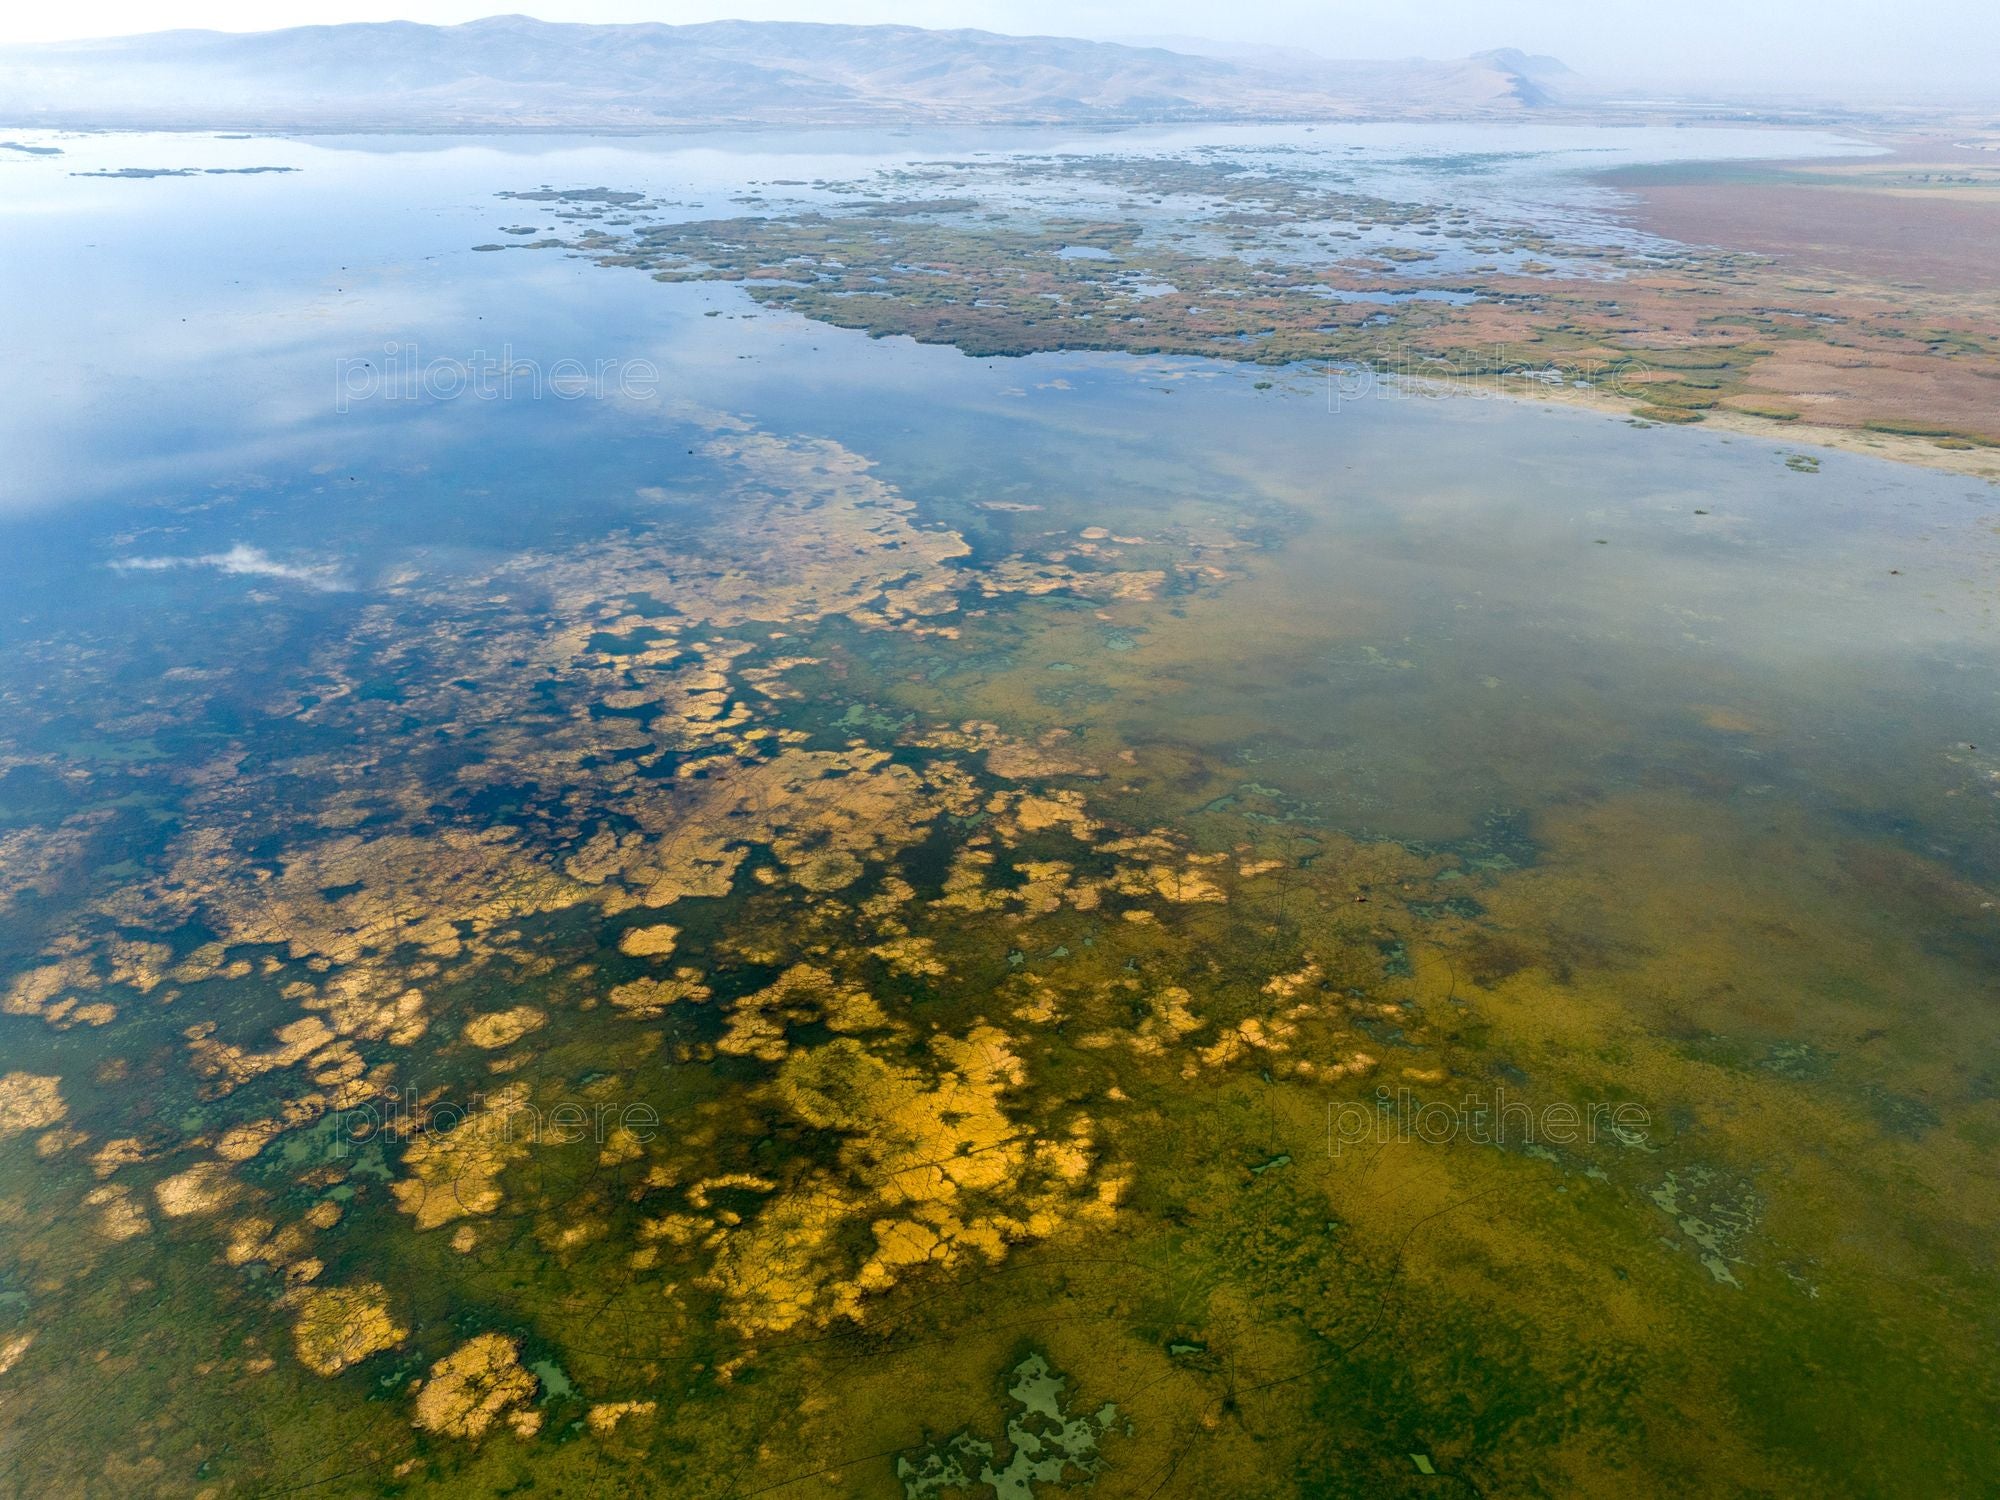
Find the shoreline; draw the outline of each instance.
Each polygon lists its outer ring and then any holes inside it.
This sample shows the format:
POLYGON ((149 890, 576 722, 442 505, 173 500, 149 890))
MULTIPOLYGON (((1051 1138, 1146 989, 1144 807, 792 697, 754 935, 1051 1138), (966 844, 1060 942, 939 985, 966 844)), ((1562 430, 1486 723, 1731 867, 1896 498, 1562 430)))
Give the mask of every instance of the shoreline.
POLYGON ((1556 404, 1653 426, 1688 431, 1721 431, 1779 445, 1821 449, 1880 459, 1984 481, 2000 487, 2000 448, 1946 449, 1930 438, 1802 421, 1781 422, 1726 408, 1711 409, 1700 422, 1672 423, 1639 416, 1624 398, 1610 398, 1598 392, 1525 380, 1497 383, 1482 379, 1390 374, 1378 377, 1464 394, 1470 386, 1505 399, 1556 404))

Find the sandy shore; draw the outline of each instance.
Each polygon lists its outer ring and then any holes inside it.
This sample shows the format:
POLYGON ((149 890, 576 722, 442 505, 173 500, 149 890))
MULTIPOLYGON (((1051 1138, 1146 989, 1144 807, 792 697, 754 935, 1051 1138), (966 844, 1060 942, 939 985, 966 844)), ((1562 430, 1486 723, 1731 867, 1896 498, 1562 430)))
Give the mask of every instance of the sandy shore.
MULTIPOLYGON (((1845 452, 1957 474, 2000 485, 2000 448, 1951 449, 1939 447, 1934 439, 1801 421, 1781 422, 1726 408, 1707 410, 1701 423, 1686 424, 1687 429, 1722 431, 1794 448, 1845 452)), ((1384 377, 1416 386, 1525 401, 1554 403, 1625 418, 1635 416, 1630 397, 1525 379, 1496 383, 1490 379, 1460 381, 1397 375, 1384 377)))

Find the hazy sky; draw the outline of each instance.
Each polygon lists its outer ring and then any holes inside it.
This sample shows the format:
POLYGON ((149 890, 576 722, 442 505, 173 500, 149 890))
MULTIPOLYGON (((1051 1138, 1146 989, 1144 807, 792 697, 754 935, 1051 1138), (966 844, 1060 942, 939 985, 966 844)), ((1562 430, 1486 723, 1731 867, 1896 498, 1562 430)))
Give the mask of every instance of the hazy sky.
MULTIPOLYGON (((875 21, 1103 37, 1191 34, 1244 42, 1295 45, 1342 57, 1451 56, 1506 44, 1555 54, 1584 72, 1608 79, 1866 90, 1870 93, 2000 92, 2000 4, 1985 0, 1679 0, 1282 0, 1221 7, 1212 0, 539 0, 522 8, 545 20, 682 22, 723 18, 875 21)), ((0 42, 130 33, 184 26, 239 30, 349 20, 410 19, 449 24, 506 9, 506 0, 75 0, 58 6, 16 3, 0 9, 0 42)))

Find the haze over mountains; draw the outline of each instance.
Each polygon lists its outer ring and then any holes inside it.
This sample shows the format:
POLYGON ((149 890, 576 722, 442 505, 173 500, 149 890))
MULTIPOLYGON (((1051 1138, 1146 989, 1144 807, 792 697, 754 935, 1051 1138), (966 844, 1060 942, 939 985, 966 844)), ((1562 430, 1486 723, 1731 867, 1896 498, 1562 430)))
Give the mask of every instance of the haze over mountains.
POLYGON ((1392 101, 1396 90, 1417 86, 1426 103, 1450 97, 1469 107, 1518 105, 1533 108, 1557 107, 1584 90, 1583 80, 1561 60, 1506 48, 1479 52, 1461 60, 1406 59, 1379 61, 1339 60, 1302 48, 1232 43, 1197 36, 1167 35, 1116 38, 1126 46, 1158 48, 1195 56, 1221 59, 1318 87, 1334 95, 1392 101))
POLYGON ((400 21, 307 27, 256 33, 178 31, 111 39, 0 48, 0 125, 301 129, 646 129, 694 125, 957 124, 1274 119, 1507 117, 1552 106, 1579 81, 1560 62, 1505 50, 1454 61, 1343 62, 1273 48, 1253 56, 1202 55, 1163 47, 906 27, 724 21, 693 25, 577 25, 503 15, 447 28, 400 21))

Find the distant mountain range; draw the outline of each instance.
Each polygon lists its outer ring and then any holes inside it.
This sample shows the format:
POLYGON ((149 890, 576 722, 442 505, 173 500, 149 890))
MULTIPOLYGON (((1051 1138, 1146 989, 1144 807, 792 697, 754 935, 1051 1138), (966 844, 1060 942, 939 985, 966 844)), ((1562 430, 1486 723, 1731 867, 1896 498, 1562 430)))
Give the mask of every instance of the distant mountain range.
POLYGON ((307 27, 243 34, 179 30, 114 39, 0 48, 0 125, 260 129, 647 129, 701 125, 945 124, 1275 119, 1492 117, 1548 108, 1577 80, 1560 62, 1504 50, 1455 61, 1336 62, 1303 51, 1211 56, 1170 48, 959 30, 729 21, 691 25, 579 25, 502 15, 447 28, 400 21, 307 27))
POLYGON ((1511 48, 1476 53, 1466 59, 1440 62, 1423 59, 1383 61, 1335 60, 1305 49, 1228 43, 1197 36, 1173 35, 1119 38, 1123 44, 1224 60, 1312 85, 1335 96, 1387 104, 1401 99, 1406 113, 1412 105, 1411 89, 1418 107, 1456 106, 1470 110, 1557 107, 1585 94, 1582 78, 1557 58, 1527 54, 1511 48))

